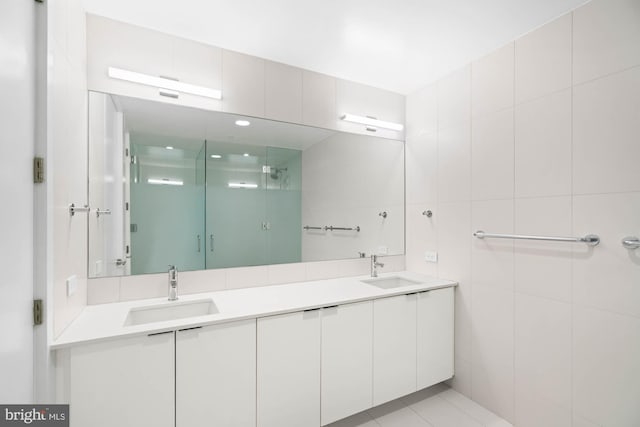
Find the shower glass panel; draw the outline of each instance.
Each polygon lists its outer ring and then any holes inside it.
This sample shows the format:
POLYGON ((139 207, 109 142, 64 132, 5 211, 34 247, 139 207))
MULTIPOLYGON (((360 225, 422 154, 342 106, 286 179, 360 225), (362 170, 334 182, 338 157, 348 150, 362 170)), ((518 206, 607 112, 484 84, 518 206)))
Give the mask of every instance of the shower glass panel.
POLYGON ((215 268, 262 265, 266 264, 267 258, 266 250, 268 225, 265 216, 266 191, 263 167, 266 163, 266 148, 247 144, 207 141, 206 148, 206 241, 207 247, 206 268, 215 268))
POLYGON ((298 150, 285 148, 267 147, 266 154, 267 158, 265 171, 267 198, 266 196, 267 248, 268 264, 292 263, 301 261, 301 234, 302 228, 301 217, 301 182, 302 152, 298 150))
POLYGON ((131 152, 134 160, 131 165, 131 274, 138 274, 165 271, 169 264, 174 265, 180 270, 196 270, 205 268, 204 198, 205 152, 204 141, 145 134, 131 133, 130 138, 131 152))

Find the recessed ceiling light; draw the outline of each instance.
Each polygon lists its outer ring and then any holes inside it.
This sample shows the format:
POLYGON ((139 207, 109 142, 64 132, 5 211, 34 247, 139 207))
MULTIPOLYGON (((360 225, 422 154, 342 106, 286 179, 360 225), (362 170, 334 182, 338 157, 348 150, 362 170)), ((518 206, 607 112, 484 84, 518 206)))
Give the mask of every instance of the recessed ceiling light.
POLYGON ((245 157, 249 157, 250 156, 249 153, 244 153, 243 156, 245 157))
POLYGON ((238 126, 245 127, 250 125, 250 122, 247 120, 236 120, 235 123, 238 126))
POLYGON ((165 148, 168 150, 172 150, 175 148, 172 146, 166 146, 165 148))
POLYGON ((212 154, 210 157, 215 159, 219 159, 223 157, 222 156, 217 154, 212 154))

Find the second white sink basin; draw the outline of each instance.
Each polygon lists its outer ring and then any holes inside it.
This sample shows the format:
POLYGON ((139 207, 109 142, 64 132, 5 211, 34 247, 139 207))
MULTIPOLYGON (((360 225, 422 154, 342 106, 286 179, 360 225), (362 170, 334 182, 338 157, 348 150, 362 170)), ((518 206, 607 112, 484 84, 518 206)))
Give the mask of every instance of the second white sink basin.
POLYGON ((216 314, 219 312, 215 304, 212 299, 203 299, 201 300, 168 302, 152 306, 138 307, 130 309, 125 321, 125 326, 130 326, 156 322, 180 319, 205 315, 216 314))
POLYGON ((362 280, 362 282, 383 289, 388 289, 406 286, 411 286, 420 284, 421 282, 404 278, 399 276, 390 276, 392 277, 375 278, 366 280, 362 280))

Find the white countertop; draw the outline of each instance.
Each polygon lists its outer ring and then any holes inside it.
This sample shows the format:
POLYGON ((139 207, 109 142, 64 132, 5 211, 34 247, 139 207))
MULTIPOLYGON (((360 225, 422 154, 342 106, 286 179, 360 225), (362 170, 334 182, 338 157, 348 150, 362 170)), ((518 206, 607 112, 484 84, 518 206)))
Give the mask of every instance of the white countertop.
POLYGON ((130 309, 161 304, 176 304, 164 298, 158 298, 89 306, 85 307, 81 313, 50 346, 52 350, 101 340, 155 333, 273 315, 380 298, 446 287, 456 286, 455 282, 426 276, 411 272, 401 272, 380 274, 379 278, 392 277, 397 276, 420 282, 420 284, 384 289, 361 282, 372 278, 368 276, 351 277, 250 288, 184 295, 179 295, 179 302, 195 301, 212 298, 219 312, 215 314, 129 326, 124 325, 130 309))

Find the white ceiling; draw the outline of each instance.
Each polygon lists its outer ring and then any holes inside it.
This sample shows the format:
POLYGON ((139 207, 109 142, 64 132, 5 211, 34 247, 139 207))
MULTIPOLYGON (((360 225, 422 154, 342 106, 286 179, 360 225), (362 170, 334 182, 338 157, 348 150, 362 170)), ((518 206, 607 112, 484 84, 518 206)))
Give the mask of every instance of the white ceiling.
POLYGON ((409 93, 434 80, 583 4, 584 0, 298 0, 84 0, 88 12, 237 51, 405 94, 409 93))

